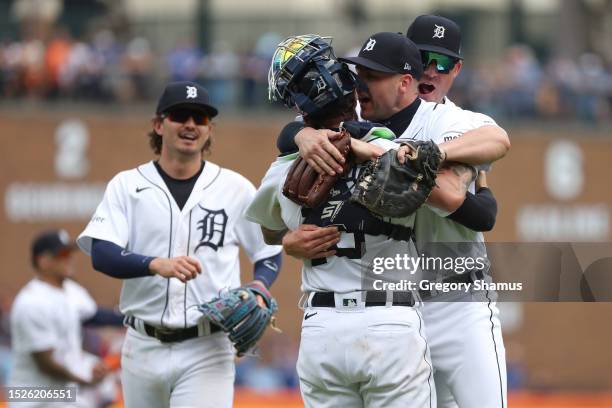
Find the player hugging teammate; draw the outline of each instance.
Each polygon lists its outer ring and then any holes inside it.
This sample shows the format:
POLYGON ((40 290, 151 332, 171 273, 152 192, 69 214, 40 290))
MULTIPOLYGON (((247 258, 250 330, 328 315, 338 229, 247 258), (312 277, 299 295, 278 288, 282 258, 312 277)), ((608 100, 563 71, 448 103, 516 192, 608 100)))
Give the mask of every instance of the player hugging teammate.
MULTIPOLYGON (((383 251, 417 254, 412 239, 413 217, 382 220, 348 199, 362 166, 354 166, 334 184, 329 198, 314 208, 301 207, 282 194, 282 188, 297 154, 280 156, 269 168, 247 213, 247 217, 260 224, 269 243, 278 243, 287 230, 295 230, 305 223, 312 227, 324 227, 326 232, 320 243, 312 247, 317 259, 303 261, 301 286, 305 299, 305 310, 297 368, 304 403, 308 407, 435 407, 435 395, 428 347, 423 335, 423 325, 415 306, 415 295, 409 291, 390 293, 363 290, 362 274, 367 265, 365 259, 383 251), (317 250, 330 247, 330 242, 339 244, 326 251, 317 250)), ((321 37, 309 35, 289 38, 276 49, 270 73, 270 91, 289 107, 297 107, 308 126, 338 128, 341 122, 355 118, 355 95, 356 79, 347 66, 336 59, 329 44, 321 37)), ((352 151, 358 161, 373 158, 398 145, 380 136, 390 136, 389 130, 380 132, 366 128, 351 140, 352 151)))
MULTIPOLYGON (((439 170, 438 185, 427 204, 417 211, 415 225, 417 248, 429 257, 469 256, 475 259, 486 255, 481 231, 491 229, 495 216, 495 200, 487 189, 474 189, 475 167, 501 159, 510 147, 507 135, 489 116, 463 110, 448 101, 445 95, 461 68, 459 27, 453 21, 437 16, 420 16, 409 28, 408 37, 417 42, 420 55, 419 61, 407 60, 401 65, 405 68, 420 64, 425 72, 415 93, 406 70, 393 65, 393 56, 404 46, 394 33, 380 33, 370 36, 364 43, 357 58, 346 59, 355 64, 362 84, 357 91, 363 119, 382 123, 398 135, 397 141, 434 140, 443 151, 446 160, 439 170), (461 182, 449 186, 444 177, 449 173, 457 174, 461 182), (451 195, 435 197, 438 192, 450 188, 451 195)), ((443 292, 424 291, 420 294, 427 300, 423 312, 434 368, 439 407, 483 408, 481 407, 507 407, 504 349, 497 309, 489 291, 472 291, 448 299, 443 292)), ((327 138, 336 136, 334 131, 309 128, 302 123, 292 123, 283 130, 277 144, 282 154, 297 152, 319 173, 334 174, 341 171, 342 156, 327 138)), ((305 259, 317 258, 330 252, 329 245, 344 249, 331 229, 310 225, 292 229, 283 236, 283 248, 290 255, 305 259)), ((474 282, 486 277, 487 267, 461 273, 457 270, 446 273, 433 272, 427 277, 432 281, 444 283, 459 282, 474 282)), ((417 47, 411 41, 408 47, 417 47)))

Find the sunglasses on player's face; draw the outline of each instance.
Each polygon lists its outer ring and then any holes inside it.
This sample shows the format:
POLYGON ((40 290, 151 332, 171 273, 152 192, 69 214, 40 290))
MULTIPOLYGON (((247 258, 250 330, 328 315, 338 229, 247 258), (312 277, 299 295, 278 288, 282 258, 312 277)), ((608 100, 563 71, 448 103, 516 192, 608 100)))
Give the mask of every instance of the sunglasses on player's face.
POLYGON ((194 110, 188 109, 177 109, 164 113, 161 118, 168 118, 170 121, 183 124, 187 122, 191 117, 195 124, 199 126, 206 125, 210 122, 209 116, 205 113, 201 111, 194 110))
POLYGON ((421 51, 421 55, 424 69, 427 69, 433 62, 437 72, 439 73, 448 74, 453 68, 457 64, 458 59, 445 55, 429 51, 421 51))

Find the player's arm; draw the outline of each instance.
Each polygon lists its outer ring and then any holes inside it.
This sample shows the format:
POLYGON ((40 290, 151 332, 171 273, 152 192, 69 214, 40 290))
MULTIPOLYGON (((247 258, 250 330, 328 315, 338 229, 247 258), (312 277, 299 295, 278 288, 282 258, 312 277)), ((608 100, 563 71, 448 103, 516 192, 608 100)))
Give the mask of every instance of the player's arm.
POLYGON ((257 281, 262 282, 266 288, 270 288, 278 276, 282 265, 282 252, 263 259, 259 260, 254 263, 254 274, 253 272, 254 280, 257 281))
POLYGON ((288 231, 288 229, 279 230, 275 230, 269 229, 263 226, 260 226, 264 238, 264 242, 269 245, 280 245, 284 236, 288 231))
POLYGON ((489 231, 495 226, 497 211, 497 203, 492 193, 486 185, 486 176, 484 171, 480 171, 477 180, 477 192, 473 195, 468 189, 473 179, 474 169, 470 166, 456 163, 451 165, 446 164, 442 167, 441 172, 436 181, 437 185, 427 201, 429 205, 439 209, 448 214, 448 218, 470 229, 477 231, 489 231))
POLYGON ((91 380, 88 381, 74 374, 66 367, 58 363, 53 357, 53 348, 48 350, 33 352, 32 355, 34 361, 39 370, 51 377, 61 381, 65 381, 74 382, 81 385, 92 385, 97 383, 105 377, 109 370, 101 363, 94 367, 91 380))
POLYGON ((298 259, 313 259, 329 257, 335 255, 336 251, 332 249, 340 240, 340 233, 336 227, 321 227, 309 224, 301 224, 297 230, 288 231, 283 238, 282 242, 283 248, 288 255, 298 259))
POLYGON ((283 128, 280 133, 277 140, 277 147, 282 155, 293 153, 300 151, 300 155, 319 173, 326 173, 333 175, 337 172, 342 172, 342 166, 344 159, 342 155, 330 141, 330 138, 337 137, 340 133, 327 129, 315 129, 305 126, 303 122, 296 121, 290 123, 283 128))
POLYGON ((465 201, 458 209, 448 216, 448 218, 472 230, 483 232, 492 230, 496 222, 497 210, 497 202, 492 192, 487 185, 485 172, 481 170, 476 180, 476 195, 467 191, 465 201))
POLYGON ((186 256, 180 256, 172 258, 154 257, 150 257, 130 252, 109 241, 94 239, 92 243, 91 252, 91 256, 93 268, 109 276, 120 279, 128 279, 151 276, 155 274, 168 278, 175 277, 184 282, 194 278, 201 273, 201 265, 196 259, 186 256))
POLYGON ((335 254, 335 250, 330 250, 331 247, 339 242, 340 234, 336 227, 320 227, 315 225, 303 224, 293 231, 287 229, 280 231, 276 231, 261 227, 264 238, 267 244, 274 245, 282 244, 285 252, 292 257, 299 259, 313 259, 332 256, 335 254))
POLYGON ((470 166, 465 165, 461 163, 451 163, 445 162, 440 168, 436 179, 436 183, 427 201, 429 205, 449 213, 456 211, 464 201, 470 185, 475 177, 475 170, 470 166))
POLYGON ((277 148, 281 156, 294 153, 298 151, 298 147, 295 142, 295 138, 298 132, 304 128, 305 126, 304 122, 300 121, 293 121, 284 126, 277 138, 277 148))
POLYGON ((95 314, 86 320, 82 322, 83 326, 88 327, 123 327, 123 322, 124 316, 117 310, 110 308, 101 307, 97 307, 95 314))
POLYGON ((440 148, 444 151, 445 156, 445 160, 475 165, 490 163, 500 159, 504 157, 510 148, 510 143, 508 135, 504 129, 496 125, 486 125, 464 132, 462 136, 440 144, 440 148))

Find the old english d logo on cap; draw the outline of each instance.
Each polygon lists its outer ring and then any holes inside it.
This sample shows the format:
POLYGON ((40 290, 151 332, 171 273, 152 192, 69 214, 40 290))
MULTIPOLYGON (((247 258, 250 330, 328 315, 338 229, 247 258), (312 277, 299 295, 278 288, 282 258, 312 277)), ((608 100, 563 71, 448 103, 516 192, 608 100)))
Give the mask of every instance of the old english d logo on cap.
POLYGON ((376 40, 371 38, 370 38, 363 50, 364 51, 371 51, 373 50, 375 45, 376 45, 376 40))
POLYGON ((197 88, 194 86, 186 86, 186 90, 187 94, 186 95, 186 99, 193 99, 197 98, 197 88))
POLYGON ((435 26, 433 36, 432 38, 440 38, 440 39, 444 38, 445 32, 445 27, 440 25, 435 24, 435 26))
POLYGON ((340 61, 355 65, 376 71, 394 74, 410 74, 418 80, 422 74, 422 65, 420 52, 414 43, 408 38, 401 33, 393 32, 380 32, 370 36, 364 43, 358 55, 355 57, 339 58, 340 61))

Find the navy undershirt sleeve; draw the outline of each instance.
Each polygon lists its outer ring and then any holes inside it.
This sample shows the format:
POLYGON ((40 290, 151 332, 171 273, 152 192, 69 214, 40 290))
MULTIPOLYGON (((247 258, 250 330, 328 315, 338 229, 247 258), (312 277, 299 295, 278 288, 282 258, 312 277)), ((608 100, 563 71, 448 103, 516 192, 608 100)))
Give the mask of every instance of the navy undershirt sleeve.
POLYGON ((149 269, 149 264, 155 258, 132 253, 109 241, 93 239, 91 254, 93 268, 98 271, 115 278, 126 279, 150 276, 152 275, 149 269))
POLYGON ((281 156, 284 155, 294 153, 298 151, 298 147, 295 143, 295 137, 299 131, 306 127, 304 123, 300 121, 295 121, 286 125, 281 131, 277 139, 277 148, 279 151, 281 156))
POLYGON ((83 325, 87 327, 93 327, 110 326, 119 327, 123 326, 123 320, 124 316, 118 311, 114 309, 110 308, 98 307, 96 313, 91 317, 83 322, 83 325))
POLYGON ((279 273, 282 263, 282 252, 281 252, 273 256, 257 261, 254 265, 254 279, 262 281, 268 289, 276 279, 279 273))
POLYGON ((472 230, 483 232, 492 230, 496 222, 497 208, 497 202, 490 189, 483 187, 474 194, 467 192, 465 202, 454 212, 446 217, 472 230))

